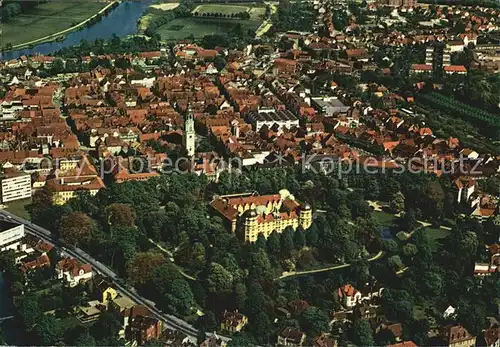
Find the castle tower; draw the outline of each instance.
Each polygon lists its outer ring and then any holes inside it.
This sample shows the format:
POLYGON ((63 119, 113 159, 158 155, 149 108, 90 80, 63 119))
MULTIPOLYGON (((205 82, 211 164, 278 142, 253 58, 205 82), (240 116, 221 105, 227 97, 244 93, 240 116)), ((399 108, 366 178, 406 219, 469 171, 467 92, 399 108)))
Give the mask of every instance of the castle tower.
POLYGON ((304 230, 306 230, 311 226, 312 222, 312 210, 311 206, 307 203, 305 203, 300 206, 299 217, 299 225, 301 225, 302 226, 304 230))
POLYGON ((258 235, 258 228, 257 221, 258 215, 255 209, 248 209, 242 216, 242 227, 244 235, 244 240, 247 242, 256 242, 258 235))
POLYGON ((191 157, 195 154, 195 141, 194 118, 194 113, 190 106, 189 105, 185 119, 183 142, 185 148, 187 152, 187 155, 191 157))

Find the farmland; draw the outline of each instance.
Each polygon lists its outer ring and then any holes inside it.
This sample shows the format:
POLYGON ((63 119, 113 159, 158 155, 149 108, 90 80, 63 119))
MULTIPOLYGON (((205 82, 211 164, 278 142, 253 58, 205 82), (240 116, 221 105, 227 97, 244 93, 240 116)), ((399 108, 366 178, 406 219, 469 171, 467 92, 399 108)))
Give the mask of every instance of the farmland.
POLYGON ((69 28, 87 19, 95 14, 109 4, 105 2, 94 2, 86 1, 84 2, 50 2, 41 4, 26 12, 22 13, 2 24, 2 45, 12 44, 13 46, 45 37, 47 36, 69 28))

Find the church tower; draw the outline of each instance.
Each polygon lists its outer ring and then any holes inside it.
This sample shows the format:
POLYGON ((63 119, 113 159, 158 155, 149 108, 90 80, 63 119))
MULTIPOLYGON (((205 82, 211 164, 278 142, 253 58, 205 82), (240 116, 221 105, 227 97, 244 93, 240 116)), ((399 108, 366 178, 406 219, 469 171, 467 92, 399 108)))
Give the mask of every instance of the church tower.
POLYGON ((195 154, 195 141, 194 118, 194 113, 190 106, 189 105, 185 119, 184 131, 183 142, 185 148, 187 152, 187 155, 191 157, 195 154))

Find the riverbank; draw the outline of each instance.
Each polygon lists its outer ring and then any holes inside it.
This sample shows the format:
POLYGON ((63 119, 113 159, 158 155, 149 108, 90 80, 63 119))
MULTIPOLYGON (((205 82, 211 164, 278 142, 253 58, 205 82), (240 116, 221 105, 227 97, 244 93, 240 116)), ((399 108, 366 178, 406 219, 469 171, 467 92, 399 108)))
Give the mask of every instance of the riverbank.
POLYGON ((0 60, 7 60, 17 59, 21 56, 26 55, 26 56, 39 54, 48 55, 67 47, 79 45, 83 39, 88 42, 92 42, 97 39, 108 39, 113 35, 120 37, 126 37, 137 33, 137 21, 152 2, 154 0, 145 0, 141 1, 122 1, 106 16, 91 25, 84 25, 76 30, 66 34, 63 41, 57 40, 33 45, 28 48, 14 50, 7 52, 0 52, 0 60))
POLYGON ((21 49, 32 46, 37 44, 59 40, 67 34, 77 30, 94 21, 97 21, 110 10, 119 5, 120 0, 115 0, 102 7, 103 3, 93 2, 88 2, 81 6, 70 5, 70 7, 60 7, 67 5, 59 3, 40 4, 36 9, 38 14, 28 15, 20 15, 19 18, 9 23, 4 24, 2 30, 2 43, 4 51, 9 51, 21 49), (33 36, 33 32, 47 31, 51 28, 59 28, 68 24, 70 20, 70 27, 32 40, 19 43, 15 42, 33 36), (86 19, 75 24, 72 23, 79 17, 85 16, 86 19), (86 17, 92 12, 92 16, 86 17), (53 22, 56 18, 57 23, 53 22))

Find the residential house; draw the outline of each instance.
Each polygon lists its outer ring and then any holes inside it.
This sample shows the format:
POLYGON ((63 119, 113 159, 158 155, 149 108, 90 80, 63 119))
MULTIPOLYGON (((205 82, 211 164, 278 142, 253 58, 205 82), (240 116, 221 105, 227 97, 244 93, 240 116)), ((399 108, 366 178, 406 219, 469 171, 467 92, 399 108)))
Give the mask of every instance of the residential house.
POLYGON ((423 74, 432 73, 433 67, 431 64, 412 64, 410 70, 410 74, 423 74))
POLYGON ((467 330, 467 329, 460 325, 449 325, 442 328, 439 336, 441 340, 443 346, 454 347, 468 347, 475 346, 476 341, 476 337, 471 335, 467 330))
POLYGON ((356 304, 357 304, 361 302, 362 294, 350 284, 347 284, 337 289, 337 294, 342 305, 347 308, 352 308, 356 306, 356 304))
POLYGON ((277 342, 276 346, 283 347, 287 346, 292 347, 302 346, 306 338, 306 334, 295 328, 290 327, 286 327, 280 331, 277 338, 277 342))
POLYGON ((94 288, 94 295, 98 301, 103 304, 107 304, 113 300, 118 297, 118 293, 111 283, 104 279, 100 276, 95 276, 93 280, 94 288))
POLYGON ((414 343, 414 342, 410 340, 411 341, 405 341, 394 344, 389 345, 386 347, 418 347, 418 345, 414 343))
POLYGON ((296 300, 294 300, 288 303, 288 307, 289 307, 293 315, 299 315, 301 314, 310 306, 308 302, 304 300, 298 299, 296 300))
POLYGON ((489 323, 489 327, 482 332, 484 333, 480 335, 477 340, 477 346, 496 347, 500 347, 500 323, 493 317, 488 317, 489 323))
POLYGON ((467 74, 467 70, 465 66, 461 65, 450 65, 448 66, 444 66, 443 69, 446 75, 447 74, 458 74, 463 75, 467 74))
POLYGON ((327 333, 322 333, 322 334, 315 338, 313 343, 313 347, 338 347, 338 341, 331 336, 331 334, 327 333))
POLYGON ((77 285, 81 282, 91 279, 93 275, 92 268, 90 264, 82 264, 77 260, 73 258, 66 258, 59 261, 56 265, 55 270, 57 278, 62 280, 71 287, 73 287, 77 285))
POLYGON ((493 244, 488 246, 488 250, 490 254, 490 259, 489 263, 475 263, 474 274, 478 276, 482 276, 489 275, 496 272, 500 272, 500 244, 493 244))
POLYGON ((457 191, 456 200, 459 203, 464 202, 468 202, 473 193, 474 193, 476 185, 476 181, 472 178, 462 176, 458 178, 453 182, 454 186, 453 186, 456 191, 457 191))
POLYGON ((125 335, 127 341, 132 341, 133 345, 135 343, 140 346, 145 344, 153 339, 158 339, 161 335, 162 329, 162 325, 159 319, 147 316, 135 316, 127 327, 125 335))
POLYGON ((248 318, 244 315, 238 312, 237 310, 233 312, 225 310, 222 316, 221 321, 221 330, 223 330, 234 333, 235 332, 240 332, 243 327, 248 323, 248 318))
POLYGON ((84 306, 79 306, 76 310, 76 316, 79 321, 83 324, 89 323, 98 320, 101 315, 106 309, 106 307, 96 300, 90 301, 84 306))
POLYGON ((216 335, 215 334, 209 337, 198 346, 200 347, 225 347, 227 346, 226 342, 225 342, 216 335))

